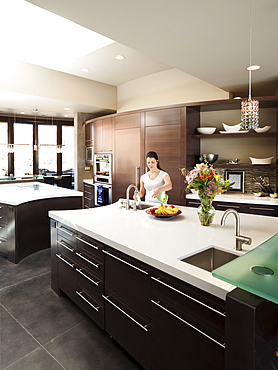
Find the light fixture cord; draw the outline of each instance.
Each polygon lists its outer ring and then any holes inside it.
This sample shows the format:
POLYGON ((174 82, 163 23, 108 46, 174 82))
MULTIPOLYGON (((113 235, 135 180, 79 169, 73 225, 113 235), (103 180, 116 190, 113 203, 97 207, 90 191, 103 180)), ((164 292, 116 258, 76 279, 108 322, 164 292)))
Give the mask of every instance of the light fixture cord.
MULTIPOLYGON (((250 0, 250 16, 249 33, 249 67, 253 64, 251 64, 252 62, 252 0, 250 0)), ((248 99, 251 100, 251 79, 252 79, 251 75, 252 71, 250 70, 248 71, 249 77, 249 95, 248 99)))

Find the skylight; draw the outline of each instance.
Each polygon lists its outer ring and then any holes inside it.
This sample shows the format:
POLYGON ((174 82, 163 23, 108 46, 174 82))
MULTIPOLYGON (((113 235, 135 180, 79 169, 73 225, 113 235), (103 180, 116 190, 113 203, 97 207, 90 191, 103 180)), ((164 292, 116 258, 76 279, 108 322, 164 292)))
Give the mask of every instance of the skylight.
POLYGON ((0 5, 1 23, 0 21, 1 43, 1 48, 9 58, 53 69, 63 68, 73 60, 109 45, 113 43, 114 41, 53 13, 52 13, 23 0, 1 0, 0 5))

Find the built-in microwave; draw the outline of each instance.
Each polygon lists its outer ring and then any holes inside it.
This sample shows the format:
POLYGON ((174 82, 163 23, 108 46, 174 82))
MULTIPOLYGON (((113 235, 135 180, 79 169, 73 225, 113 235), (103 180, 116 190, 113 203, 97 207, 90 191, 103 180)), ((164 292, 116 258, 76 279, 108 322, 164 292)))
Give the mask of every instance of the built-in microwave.
POLYGON ((87 166, 88 165, 93 165, 94 155, 94 147, 92 146, 87 146, 86 149, 85 158, 87 166))

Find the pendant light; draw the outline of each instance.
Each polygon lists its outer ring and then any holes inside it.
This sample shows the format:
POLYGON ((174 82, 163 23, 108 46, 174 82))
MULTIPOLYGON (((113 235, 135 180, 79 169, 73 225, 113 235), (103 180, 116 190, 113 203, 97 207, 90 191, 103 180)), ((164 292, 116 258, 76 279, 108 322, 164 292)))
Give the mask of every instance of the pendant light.
POLYGON ((261 67, 257 65, 252 65, 252 0, 250 0, 250 17, 249 40, 249 63, 250 61, 249 67, 247 67, 248 72, 249 88, 248 100, 242 101, 241 106, 241 128, 245 130, 254 129, 259 128, 259 101, 252 99, 251 95, 252 85, 252 71, 256 70, 261 67))

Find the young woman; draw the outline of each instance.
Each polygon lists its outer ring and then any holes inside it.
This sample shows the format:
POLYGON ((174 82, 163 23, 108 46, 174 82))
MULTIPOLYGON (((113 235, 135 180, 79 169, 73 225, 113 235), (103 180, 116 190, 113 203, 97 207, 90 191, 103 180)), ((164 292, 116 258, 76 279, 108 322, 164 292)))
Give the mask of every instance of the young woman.
POLYGON ((162 192, 168 191, 172 189, 172 183, 169 174, 162 170, 159 164, 158 156, 156 152, 151 151, 147 153, 146 157, 146 161, 149 171, 141 176, 140 183, 140 190, 138 195, 141 199, 145 195, 145 202, 159 202, 157 198, 162 192))

